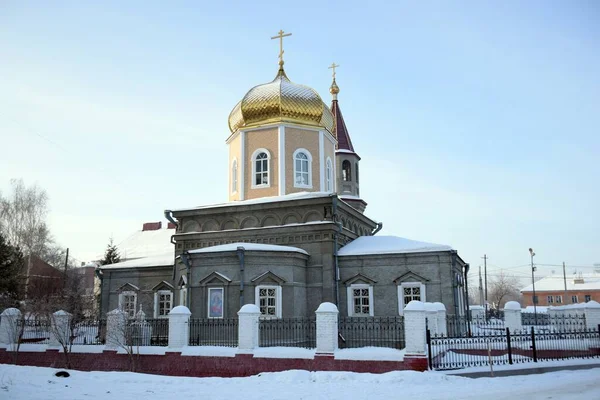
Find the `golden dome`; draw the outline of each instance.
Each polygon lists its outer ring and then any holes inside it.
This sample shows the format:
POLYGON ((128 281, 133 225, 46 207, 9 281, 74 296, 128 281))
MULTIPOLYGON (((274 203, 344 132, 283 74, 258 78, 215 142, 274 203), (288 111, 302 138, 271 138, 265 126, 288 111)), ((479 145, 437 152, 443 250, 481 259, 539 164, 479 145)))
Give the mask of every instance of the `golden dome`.
POLYGON ((288 122, 304 124, 326 128, 329 132, 333 131, 334 121, 333 116, 329 108, 322 100, 316 91, 309 87, 291 82, 281 67, 276 77, 272 82, 256 86, 249 90, 243 98, 233 109, 229 117, 229 127, 232 133, 243 127, 251 127, 273 122, 288 122))
POLYGON ((337 85, 334 77, 333 80, 332 84, 330 88, 330 93, 333 95, 337 95, 339 92, 340 91, 338 85, 337 85))

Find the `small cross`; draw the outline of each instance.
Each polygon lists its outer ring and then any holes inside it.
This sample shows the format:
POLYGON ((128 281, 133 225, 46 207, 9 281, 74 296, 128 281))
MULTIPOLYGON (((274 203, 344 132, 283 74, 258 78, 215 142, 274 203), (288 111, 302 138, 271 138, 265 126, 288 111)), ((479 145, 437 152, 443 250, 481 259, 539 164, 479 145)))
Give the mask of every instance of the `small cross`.
POLYGON ((333 71, 333 78, 334 80, 336 75, 335 68, 336 68, 340 66, 341 65, 337 65, 334 63, 332 63, 331 66, 328 67, 328 69, 332 69, 333 71))
POLYGON ((280 44, 279 61, 280 65, 283 65, 283 56, 284 52, 283 47, 283 37, 291 36, 293 34, 291 33, 284 34, 284 30, 280 30, 277 36, 271 37, 271 39, 275 39, 279 38, 280 40, 280 44))

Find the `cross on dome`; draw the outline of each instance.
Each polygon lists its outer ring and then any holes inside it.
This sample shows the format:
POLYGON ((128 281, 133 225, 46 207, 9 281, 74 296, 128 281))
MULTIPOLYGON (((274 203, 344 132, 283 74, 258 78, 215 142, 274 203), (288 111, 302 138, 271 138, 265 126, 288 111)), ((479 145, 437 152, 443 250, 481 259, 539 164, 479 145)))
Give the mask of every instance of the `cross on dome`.
POLYGON ((335 69, 336 68, 340 66, 341 65, 336 65, 334 61, 328 68, 328 69, 332 69, 333 71, 332 76, 335 81, 336 74, 335 69))
POLYGON ((280 43, 279 62, 280 67, 282 67, 284 63, 283 58, 284 51, 283 48, 283 37, 287 37, 292 35, 292 33, 286 33, 282 30, 280 30, 277 36, 271 37, 271 39, 278 39, 279 37, 280 43))

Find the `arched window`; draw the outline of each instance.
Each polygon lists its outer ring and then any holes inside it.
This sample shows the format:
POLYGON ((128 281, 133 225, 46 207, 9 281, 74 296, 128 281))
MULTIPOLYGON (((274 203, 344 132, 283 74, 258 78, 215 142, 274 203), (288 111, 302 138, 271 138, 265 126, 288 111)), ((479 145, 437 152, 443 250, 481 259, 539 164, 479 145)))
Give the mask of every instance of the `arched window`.
POLYGON ((332 163, 330 158, 327 158, 326 165, 326 192, 333 192, 332 179, 332 163))
POLYGON ((355 167, 356 181, 357 185, 359 182, 359 167, 358 163, 359 162, 355 163, 355 167))
POLYGON ((312 162, 312 158, 310 154, 307 150, 303 149, 299 149, 294 152, 294 187, 308 188, 312 187, 312 170, 311 166, 312 162))
POLYGON ((236 193, 237 192, 238 182, 238 169, 237 160, 234 159, 233 164, 232 162, 231 181, 232 186, 231 189, 232 193, 236 193))
POLYGON ((259 149, 254 153, 253 160, 253 175, 254 177, 252 183, 252 187, 264 187, 270 185, 269 162, 270 158, 269 153, 263 149, 259 149))
POLYGON ((343 181, 351 181, 351 165, 350 161, 346 160, 344 160, 342 164, 342 177, 343 181))

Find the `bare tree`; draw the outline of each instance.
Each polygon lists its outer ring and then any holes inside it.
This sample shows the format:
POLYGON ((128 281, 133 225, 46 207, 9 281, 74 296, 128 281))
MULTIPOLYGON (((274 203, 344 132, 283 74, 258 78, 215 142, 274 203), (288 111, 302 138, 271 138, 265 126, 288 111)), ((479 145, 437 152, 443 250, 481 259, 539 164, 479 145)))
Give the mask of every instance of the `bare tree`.
POLYGON ((520 289, 521 285, 518 278, 512 275, 505 274, 502 270, 495 277, 491 279, 488 285, 488 300, 493 308, 497 310, 504 307, 505 302, 514 300, 517 301, 520 299, 520 289))
POLYGON ((36 185, 30 187, 26 187, 22 179, 17 180, 11 180, 12 188, 12 194, 7 197, 0 196, 0 228, 7 238, 8 242, 22 249, 26 255, 33 254, 43 256, 52 242, 52 238, 46 223, 46 219, 48 212, 48 197, 46 191, 36 185))
POLYGON ((139 349, 140 345, 149 345, 149 340, 151 336, 151 327, 145 320, 145 314, 140 310, 134 319, 129 319, 126 313, 119 308, 108 313, 106 342, 107 348, 122 349, 127 353, 129 361, 129 371, 136 372, 139 361, 139 349))

